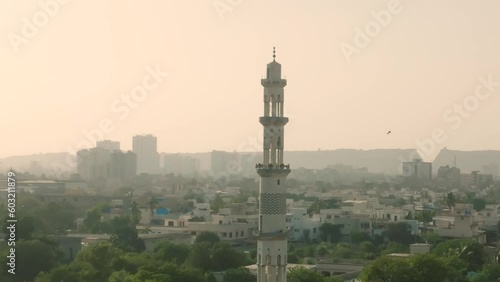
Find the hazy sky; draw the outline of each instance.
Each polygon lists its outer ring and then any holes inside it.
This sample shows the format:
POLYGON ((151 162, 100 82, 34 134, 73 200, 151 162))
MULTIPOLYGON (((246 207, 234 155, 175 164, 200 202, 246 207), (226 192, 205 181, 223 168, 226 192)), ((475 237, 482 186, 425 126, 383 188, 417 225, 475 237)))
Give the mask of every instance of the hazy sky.
POLYGON ((419 140, 430 138, 434 130, 442 129, 435 150, 428 146, 429 156, 445 146, 451 149, 500 149, 500 16, 500 2, 496 0, 468 1, 463 0, 419 1, 338 1, 258 0, 134 1, 72 0, 65 4, 48 0, 39 1, 56 3, 43 8, 37 1, 10 1, 0 3, 0 78, 2 101, 0 113, 0 157, 43 152, 64 152, 77 147, 85 138, 83 131, 98 130, 101 122, 112 122, 103 138, 120 141, 123 149, 130 149, 133 134, 151 133, 157 136, 159 150, 165 152, 198 152, 202 151, 252 149, 246 142, 258 136, 262 128, 258 121, 263 112, 263 91, 260 80, 265 73, 266 64, 272 60, 272 46, 277 48, 277 61, 281 63, 288 82, 285 92, 285 114, 291 118, 285 129, 286 150, 307 150, 349 148, 416 148, 419 140), (145 82, 150 90, 132 108, 121 101, 121 97, 141 88, 145 82), (157 83, 149 75, 148 67, 170 74, 157 83), (454 112, 454 104, 468 104, 461 116, 454 112), (364 42, 357 28, 370 30, 364 42))

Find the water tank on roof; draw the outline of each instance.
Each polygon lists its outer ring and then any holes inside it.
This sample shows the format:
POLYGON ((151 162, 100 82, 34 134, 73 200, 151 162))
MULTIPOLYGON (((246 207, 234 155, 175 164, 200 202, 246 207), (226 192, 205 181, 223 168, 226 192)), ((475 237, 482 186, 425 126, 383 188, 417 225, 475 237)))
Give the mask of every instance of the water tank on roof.
POLYGON ((160 208, 156 209, 156 214, 160 215, 164 215, 169 214, 170 210, 165 208, 160 208))

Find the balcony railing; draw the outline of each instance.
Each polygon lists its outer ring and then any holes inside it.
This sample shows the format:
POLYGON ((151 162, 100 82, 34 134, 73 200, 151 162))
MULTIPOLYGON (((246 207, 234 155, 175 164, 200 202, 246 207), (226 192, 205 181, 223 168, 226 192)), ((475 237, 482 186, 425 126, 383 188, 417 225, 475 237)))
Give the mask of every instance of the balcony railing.
POLYGON ((267 165, 259 163, 260 164, 256 164, 255 168, 258 169, 275 169, 290 170, 290 166, 289 164, 287 165, 283 164, 277 165, 269 164, 267 165))
POLYGON ((273 239, 280 240, 285 239, 289 237, 292 231, 292 229, 291 227, 287 227, 285 230, 281 230, 277 232, 262 233, 261 231, 257 229, 252 231, 252 236, 256 238, 260 238, 273 239))

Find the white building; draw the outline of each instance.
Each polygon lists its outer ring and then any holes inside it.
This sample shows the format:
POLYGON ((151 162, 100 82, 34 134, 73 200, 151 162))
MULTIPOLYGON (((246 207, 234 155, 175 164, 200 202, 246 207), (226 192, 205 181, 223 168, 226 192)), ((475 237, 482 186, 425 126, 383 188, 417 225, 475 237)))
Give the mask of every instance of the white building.
POLYGON ((440 236, 450 238, 469 238, 477 241, 482 244, 486 244, 486 237, 485 232, 479 229, 479 225, 474 216, 470 214, 459 214, 448 216, 437 216, 433 218, 433 222, 435 227, 433 231, 440 236))
POLYGON ((264 89, 264 116, 260 117, 260 122, 264 128, 263 153, 263 163, 255 166, 260 177, 259 200, 259 226, 255 235, 257 239, 257 282, 286 282, 287 249, 288 231, 286 227, 286 188, 284 184, 286 178, 290 171, 289 165, 285 165, 283 156, 284 148, 284 126, 288 123, 288 118, 284 117, 284 91, 287 81, 281 78, 281 65, 274 60, 267 65, 266 78, 260 81, 264 89))
POLYGON ((319 228, 321 225, 321 220, 318 214, 310 217, 305 208, 290 208, 286 218, 287 227, 290 231, 289 236, 290 234, 289 240, 294 241, 306 241, 316 239, 319 237, 319 228))

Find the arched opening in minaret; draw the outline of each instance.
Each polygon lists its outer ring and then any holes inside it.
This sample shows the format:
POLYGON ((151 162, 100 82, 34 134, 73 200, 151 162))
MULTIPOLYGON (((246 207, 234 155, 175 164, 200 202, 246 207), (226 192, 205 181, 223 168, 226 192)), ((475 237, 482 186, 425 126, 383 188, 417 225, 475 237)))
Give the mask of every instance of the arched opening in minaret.
POLYGON ((269 116, 270 108, 270 104, 269 100, 270 102, 269 96, 266 95, 264 101, 264 116, 269 116))
POLYGON ((281 255, 278 255, 277 258, 277 265, 281 265, 281 255))
POLYGON ((280 95, 278 95, 277 100, 277 107, 276 105, 277 116, 280 117, 282 116, 282 106, 281 99, 280 95))

